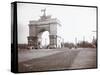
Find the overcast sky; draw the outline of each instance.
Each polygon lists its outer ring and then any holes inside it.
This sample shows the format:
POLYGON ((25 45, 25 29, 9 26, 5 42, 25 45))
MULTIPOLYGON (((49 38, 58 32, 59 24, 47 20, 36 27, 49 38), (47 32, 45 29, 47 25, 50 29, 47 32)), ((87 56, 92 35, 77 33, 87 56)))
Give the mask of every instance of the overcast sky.
POLYGON ((75 36, 77 39, 77 41, 82 41, 84 36, 85 40, 91 42, 91 41, 94 35, 96 37, 94 32, 91 31, 96 30, 96 8, 81 7, 65 6, 51 5, 35 4, 22 3, 18 3, 18 11, 17 9, 18 16, 17 14, 18 18, 18 43, 27 43, 27 38, 29 35, 29 29, 28 25, 30 20, 38 20, 43 13, 41 13, 41 9, 47 8, 46 9, 46 15, 50 15, 54 18, 55 18, 59 19, 62 26, 60 27, 61 29, 58 33, 63 39, 64 37, 64 41, 67 42, 71 42, 75 43, 75 36))

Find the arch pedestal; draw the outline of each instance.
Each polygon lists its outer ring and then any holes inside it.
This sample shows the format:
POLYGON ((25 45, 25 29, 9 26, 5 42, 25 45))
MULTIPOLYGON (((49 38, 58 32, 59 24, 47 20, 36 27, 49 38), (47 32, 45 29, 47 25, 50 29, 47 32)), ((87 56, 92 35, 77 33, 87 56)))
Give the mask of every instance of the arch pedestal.
POLYGON ((38 48, 38 37, 30 36, 28 38, 28 45, 33 47, 34 48, 38 48))
POLYGON ((53 48, 57 48, 57 35, 49 35, 50 41, 50 46, 48 47, 53 48))

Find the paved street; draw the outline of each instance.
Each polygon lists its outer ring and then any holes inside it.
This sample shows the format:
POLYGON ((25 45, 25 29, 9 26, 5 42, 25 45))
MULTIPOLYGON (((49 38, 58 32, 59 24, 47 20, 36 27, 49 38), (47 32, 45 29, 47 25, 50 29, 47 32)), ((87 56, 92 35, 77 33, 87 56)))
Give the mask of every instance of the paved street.
POLYGON ((19 72, 33 71, 37 71, 52 70, 67 69, 74 69, 89 68, 96 68, 96 49, 94 48, 83 48, 73 49, 64 48, 60 49, 41 49, 25 51, 19 51, 18 54, 18 62, 19 60, 18 64, 19 72))

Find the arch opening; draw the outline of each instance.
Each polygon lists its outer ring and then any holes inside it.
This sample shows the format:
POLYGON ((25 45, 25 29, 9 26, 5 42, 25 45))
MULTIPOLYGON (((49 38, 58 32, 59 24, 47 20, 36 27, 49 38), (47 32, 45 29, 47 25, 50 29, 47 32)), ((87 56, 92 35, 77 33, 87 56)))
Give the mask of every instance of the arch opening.
POLYGON ((38 35, 38 44, 39 48, 43 49, 44 48, 48 48, 49 44, 50 44, 49 33, 48 31, 42 31, 44 32, 40 32, 38 35))

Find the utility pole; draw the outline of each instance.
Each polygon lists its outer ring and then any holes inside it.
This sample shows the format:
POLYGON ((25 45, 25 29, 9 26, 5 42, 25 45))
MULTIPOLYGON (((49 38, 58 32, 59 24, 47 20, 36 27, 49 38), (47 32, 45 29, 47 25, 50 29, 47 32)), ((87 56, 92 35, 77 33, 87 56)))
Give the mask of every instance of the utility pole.
MULTIPOLYGON (((94 37, 93 35, 92 43, 96 45, 94 46, 97 46, 97 40, 95 36, 96 36, 96 34, 95 35, 94 37)), ((98 32, 94 30, 91 32, 95 33, 97 33, 98 32)))
POLYGON ((77 37, 75 37, 75 45, 76 43, 75 47, 77 48, 77 37))
MULTIPOLYGON (((91 32, 95 33, 98 32, 94 30, 91 32)), ((94 35, 93 38, 95 38, 94 35)))
POLYGON ((85 36, 83 36, 83 47, 85 47, 85 36))

